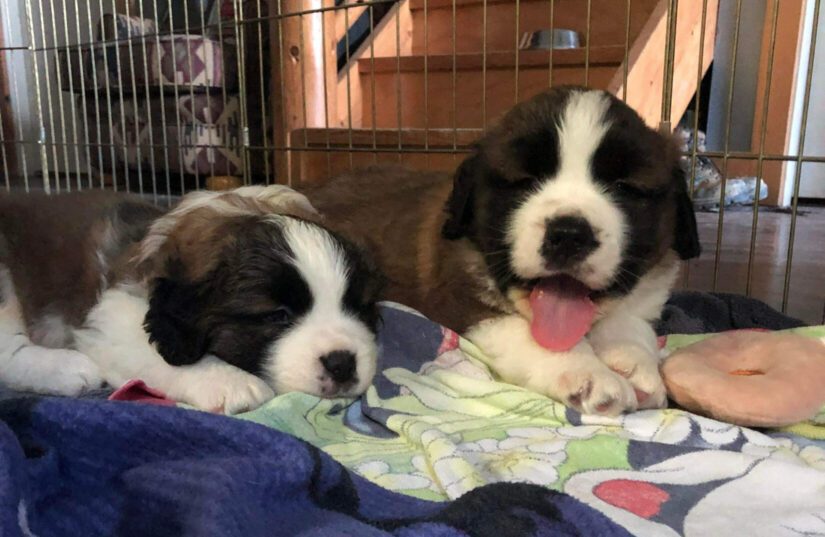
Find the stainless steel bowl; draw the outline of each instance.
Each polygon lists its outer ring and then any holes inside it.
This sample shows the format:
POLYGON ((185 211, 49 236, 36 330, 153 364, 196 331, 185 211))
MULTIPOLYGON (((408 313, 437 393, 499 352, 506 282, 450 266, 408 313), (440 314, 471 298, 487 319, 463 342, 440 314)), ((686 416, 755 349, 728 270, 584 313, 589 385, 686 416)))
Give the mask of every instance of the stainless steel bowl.
POLYGON ((577 48, 581 47, 579 35, 576 31, 568 29, 545 29, 526 34, 522 40, 522 48, 527 49, 566 49, 577 48))

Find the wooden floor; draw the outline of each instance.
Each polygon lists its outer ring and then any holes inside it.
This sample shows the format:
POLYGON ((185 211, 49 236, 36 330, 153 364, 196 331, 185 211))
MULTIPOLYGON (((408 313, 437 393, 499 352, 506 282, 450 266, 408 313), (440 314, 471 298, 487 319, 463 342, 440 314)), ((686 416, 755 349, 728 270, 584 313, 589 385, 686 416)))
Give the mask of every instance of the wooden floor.
MULTIPOLYGON (((706 290, 745 294, 753 215, 750 209, 735 208, 724 212, 722 238, 717 267, 716 243, 719 226, 719 213, 699 212, 697 216, 703 252, 700 258, 691 262, 684 272, 681 284, 688 289, 706 290)), ((825 312, 825 207, 813 206, 800 206, 796 225, 787 308, 787 313, 810 324, 823 324, 825 312)), ((751 275, 750 295, 781 310, 792 216, 785 213, 763 211, 759 213, 754 260, 751 275)))

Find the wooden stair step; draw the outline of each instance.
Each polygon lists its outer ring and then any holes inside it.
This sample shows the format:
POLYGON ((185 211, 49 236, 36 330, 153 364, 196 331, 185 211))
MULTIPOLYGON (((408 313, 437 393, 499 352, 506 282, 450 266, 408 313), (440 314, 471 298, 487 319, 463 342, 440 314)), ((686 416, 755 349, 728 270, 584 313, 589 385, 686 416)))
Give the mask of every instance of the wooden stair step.
POLYGON ((579 33, 581 45, 586 44, 588 35, 591 46, 624 45, 626 40, 632 44, 660 0, 633 0, 628 20, 627 2, 617 0, 556 0, 552 3, 548 0, 487 0, 486 4, 480 0, 458 0, 453 18, 452 0, 428 0, 424 9, 425 0, 409 0, 413 31, 412 49, 415 54, 452 53, 454 34, 456 52, 461 53, 501 50, 514 50, 523 33, 552 28, 572 29, 579 33), (590 14, 588 22, 588 2, 590 6, 590 14), (486 11, 486 29, 483 23, 486 11))
MULTIPOLYGON (((452 56, 446 55, 428 56, 426 77, 423 56, 359 60, 361 99, 358 104, 361 116, 360 127, 397 128, 399 124, 405 128, 482 128, 516 103, 548 88, 551 80, 549 51, 519 51, 517 68, 515 52, 488 54, 485 71, 482 54, 456 55, 454 73, 452 56)), ((557 50, 552 55, 552 85, 577 84, 606 89, 620 66, 625 53, 623 47, 601 47, 590 50, 589 68, 585 68, 585 51, 581 49, 557 50)))
MULTIPOLYGON (((458 54, 454 57, 450 54, 418 55, 397 57, 381 57, 360 59, 358 63, 359 73, 363 74, 376 73, 396 73, 399 69, 402 73, 417 72, 424 72, 425 62, 428 72, 439 72, 457 70, 463 71, 488 69, 508 69, 512 71, 518 62, 519 69, 540 68, 546 71, 550 66, 551 52, 542 50, 519 50, 517 60, 516 51, 502 52, 488 52, 486 57, 482 54, 458 54)), ((625 50, 623 46, 591 47, 589 59, 590 67, 606 65, 619 66, 624 59, 625 50)), ((575 67, 584 68, 586 59, 586 50, 582 48, 552 51, 552 64, 557 67, 575 67)))
MULTIPOLYGON (((472 6, 483 6, 485 0, 410 0, 410 9, 413 11, 427 9, 450 8, 455 4, 457 8, 472 6)), ((489 6, 497 4, 509 4, 515 6, 517 0, 486 0, 486 3, 489 6)), ((520 0, 521 5, 532 3, 540 3, 548 6, 548 0, 520 0)))
POLYGON ((310 183, 323 181, 328 178, 350 170, 381 163, 401 163, 414 168, 452 172, 463 159, 467 149, 482 135, 481 129, 367 129, 317 128, 294 130, 291 135, 292 147, 296 149, 292 154, 292 178, 294 183, 310 183))
POLYGON ((403 149, 428 147, 437 148, 468 147, 479 138, 483 131, 479 129, 452 129, 448 128, 434 129, 407 128, 397 129, 385 128, 375 129, 351 128, 312 128, 294 130, 291 136, 293 147, 326 148, 328 143, 330 147, 338 148, 342 147, 367 148, 377 147, 384 149, 388 148, 393 149, 400 145, 403 149))

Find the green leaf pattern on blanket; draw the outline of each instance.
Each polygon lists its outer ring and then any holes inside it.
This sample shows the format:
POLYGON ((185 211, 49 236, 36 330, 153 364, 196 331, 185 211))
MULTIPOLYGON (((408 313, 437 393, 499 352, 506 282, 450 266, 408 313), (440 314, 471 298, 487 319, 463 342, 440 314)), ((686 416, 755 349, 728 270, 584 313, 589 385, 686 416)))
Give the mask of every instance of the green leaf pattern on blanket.
MULTIPOLYGON (((793 521, 754 518, 763 528, 786 527, 798 531, 825 531, 825 463, 825 450, 818 443, 738 427, 673 409, 640 412, 616 418, 582 416, 545 397, 492 379, 486 364, 487 358, 468 341, 459 340, 457 347, 446 350, 414 372, 396 366, 382 373, 397 389, 397 393, 383 399, 373 385, 362 404, 346 400, 323 400, 303 394, 286 394, 241 417, 288 432, 322 448, 339 461, 379 485, 420 498, 438 500, 458 497, 477 486, 496 481, 530 482, 565 491, 598 508, 634 532, 657 535, 713 534, 714 528, 704 521, 700 532, 690 531, 692 513, 703 511, 705 498, 738 482, 745 486, 747 476, 767 472, 768 497, 752 501, 776 504, 778 495, 785 495, 795 510, 793 521), (367 414, 379 413, 390 434, 367 434, 348 424, 348 417, 364 408, 367 414), (821 499, 812 504, 795 481, 793 490, 783 490, 789 467, 800 473, 799 480, 816 489, 821 499), (671 502, 675 488, 691 487, 690 501, 671 502), (638 486, 650 487, 644 493, 626 493, 625 488, 638 486), (625 505, 628 494, 638 500, 625 505), (648 498, 648 504, 640 504, 638 498, 648 498)), ((665 347, 672 350, 708 336, 670 336, 665 347)), ((825 326, 795 330, 809 337, 825 338, 825 326)), ((806 427, 824 430, 825 409, 806 427)))

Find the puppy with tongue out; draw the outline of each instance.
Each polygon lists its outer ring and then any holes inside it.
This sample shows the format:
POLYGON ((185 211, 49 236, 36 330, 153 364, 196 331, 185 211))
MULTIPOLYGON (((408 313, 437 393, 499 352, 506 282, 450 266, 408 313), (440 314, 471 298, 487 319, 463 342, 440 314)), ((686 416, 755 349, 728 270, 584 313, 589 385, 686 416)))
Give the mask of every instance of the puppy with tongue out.
POLYGON ((652 323, 659 318, 682 260, 700 254, 696 226, 677 143, 650 128, 630 107, 606 92, 576 87, 559 87, 517 105, 483 135, 450 181, 437 175, 393 169, 373 169, 335 180, 307 194, 331 224, 344 224, 341 231, 370 240, 390 283, 384 297, 413 306, 435 320, 462 333, 491 357, 493 370, 503 380, 555 398, 583 413, 608 415, 665 405, 665 389, 658 370, 659 354, 652 323))
POLYGON ((581 341, 590 330, 596 316, 597 307, 590 297, 591 289, 574 279, 566 276, 544 278, 539 281, 530 293, 531 333, 537 343, 548 350, 559 352, 568 351, 581 341))

